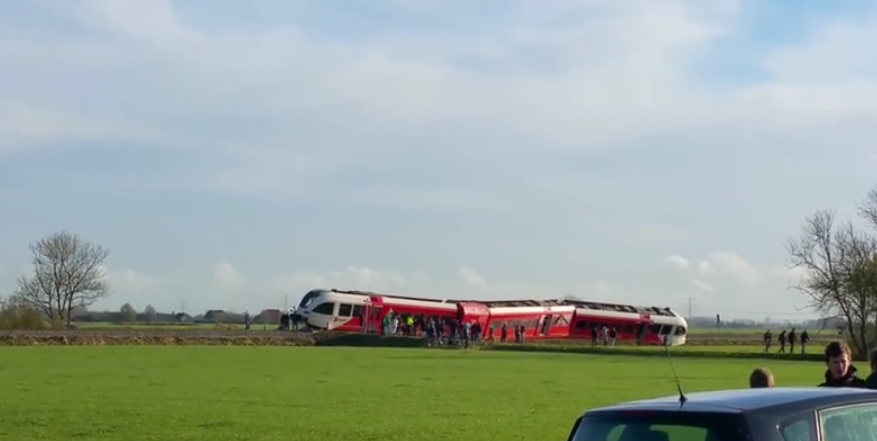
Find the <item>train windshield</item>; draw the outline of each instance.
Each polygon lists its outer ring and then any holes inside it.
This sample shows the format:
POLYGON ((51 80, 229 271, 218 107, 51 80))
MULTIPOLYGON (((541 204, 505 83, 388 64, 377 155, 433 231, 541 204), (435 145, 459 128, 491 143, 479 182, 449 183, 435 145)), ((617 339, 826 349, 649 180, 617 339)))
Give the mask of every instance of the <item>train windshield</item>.
POLYGON ((319 289, 315 289, 308 292, 301 300, 298 306, 298 310, 304 310, 311 306, 313 302, 318 296, 325 291, 319 289))

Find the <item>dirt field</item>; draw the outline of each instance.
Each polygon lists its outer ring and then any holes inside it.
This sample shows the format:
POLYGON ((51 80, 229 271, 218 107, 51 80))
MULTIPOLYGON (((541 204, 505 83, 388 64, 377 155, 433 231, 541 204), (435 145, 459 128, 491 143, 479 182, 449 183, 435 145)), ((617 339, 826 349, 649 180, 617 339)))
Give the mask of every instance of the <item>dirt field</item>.
POLYGON ((320 336, 315 334, 271 332, 221 331, 205 329, 193 330, 131 329, 116 329, 112 330, 63 330, 41 331, 0 331, 0 346, 53 345, 259 345, 282 346, 312 346, 320 336))

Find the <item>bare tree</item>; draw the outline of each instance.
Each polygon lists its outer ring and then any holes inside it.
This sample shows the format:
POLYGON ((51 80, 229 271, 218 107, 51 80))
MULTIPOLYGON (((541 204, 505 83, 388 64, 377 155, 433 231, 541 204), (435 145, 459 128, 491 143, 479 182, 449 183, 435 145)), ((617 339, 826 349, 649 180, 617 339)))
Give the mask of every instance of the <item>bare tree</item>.
POLYGON ((846 326, 846 331, 858 353, 867 353, 877 319, 877 239, 857 229, 850 220, 838 226, 834 211, 822 210, 803 221, 800 237, 790 240, 787 246, 790 267, 802 270, 804 275, 795 287, 809 298, 811 306, 824 315, 842 318, 846 326))
POLYGON ((876 186, 870 190, 865 199, 860 205, 858 212, 859 216, 870 223, 873 228, 877 229, 877 186, 876 186))
POLYGON ((47 236, 29 245, 32 255, 33 273, 18 277, 18 286, 14 295, 17 300, 42 312, 51 320, 64 322, 69 326, 74 308, 87 307, 110 295, 110 285, 103 268, 103 263, 109 255, 109 250, 100 246, 84 240, 72 233, 64 231, 47 236))

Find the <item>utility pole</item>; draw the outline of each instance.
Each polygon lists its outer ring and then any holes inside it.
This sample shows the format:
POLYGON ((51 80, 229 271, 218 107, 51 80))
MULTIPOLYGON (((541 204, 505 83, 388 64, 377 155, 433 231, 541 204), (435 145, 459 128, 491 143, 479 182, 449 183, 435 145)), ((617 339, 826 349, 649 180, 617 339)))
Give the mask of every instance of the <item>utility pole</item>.
POLYGON ((284 293, 284 313, 288 312, 289 311, 288 302, 288 297, 289 297, 288 293, 284 293))
POLYGON ((184 313, 186 312, 186 302, 184 298, 181 303, 181 312, 184 313))
POLYGON ((688 297, 688 320, 692 320, 691 319, 693 315, 693 299, 692 297, 688 297))

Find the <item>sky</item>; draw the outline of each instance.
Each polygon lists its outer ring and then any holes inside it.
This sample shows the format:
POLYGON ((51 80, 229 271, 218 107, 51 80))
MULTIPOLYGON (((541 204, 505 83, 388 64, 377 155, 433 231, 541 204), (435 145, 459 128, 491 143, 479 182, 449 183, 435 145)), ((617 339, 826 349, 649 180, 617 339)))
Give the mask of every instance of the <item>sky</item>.
POLYGON ((111 249, 106 265, 114 295, 95 307, 115 309, 127 301, 140 310, 149 303, 160 310, 280 308, 315 287, 364 289, 438 298, 554 298, 571 295, 591 300, 669 306, 685 314, 788 318, 806 315, 806 298, 789 288, 801 274, 786 268, 785 244, 807 214, 826 207, 848 216, 877 179, 877 59, 869 55, 877 39, 877 9, 874 1, 756 2, 752 0, 422 1, 210 0, 34 0, 0 3, 0 293, 13 291, 16 277, 29 269, 28 243, 63 229, 111 249))

